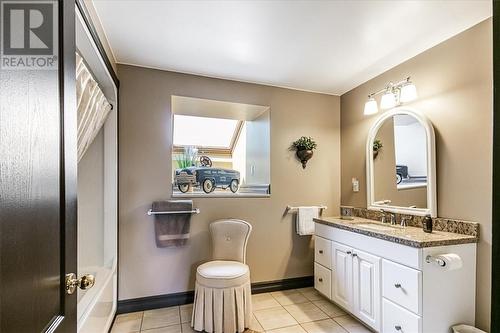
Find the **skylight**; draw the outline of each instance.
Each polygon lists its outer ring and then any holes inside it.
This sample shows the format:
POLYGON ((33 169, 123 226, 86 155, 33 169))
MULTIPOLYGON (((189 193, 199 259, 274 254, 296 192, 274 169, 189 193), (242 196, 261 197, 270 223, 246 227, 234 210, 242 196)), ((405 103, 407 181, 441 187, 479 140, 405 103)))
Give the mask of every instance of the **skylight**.
POLYGON ((176 146, 190 146, 214 148, 227 149, 231 148, 231 144, 236 132, 238 125, 238 120, 229 119, 213 118, 191 116, 179 115, 174 115, 174 127, 173 144, 176 146))

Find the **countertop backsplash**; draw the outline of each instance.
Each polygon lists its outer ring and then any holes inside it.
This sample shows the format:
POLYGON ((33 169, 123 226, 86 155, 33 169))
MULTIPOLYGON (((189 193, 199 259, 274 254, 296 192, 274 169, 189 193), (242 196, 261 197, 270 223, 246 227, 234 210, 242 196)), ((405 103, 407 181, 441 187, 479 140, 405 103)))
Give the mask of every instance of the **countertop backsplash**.
MULTIPOLYGON (((479 223, 475 222, 447 218, 437 217, 433 219, 433 229, 435 230, 455 233, 473 236, 479 239, 479 223)), ((355 207, 353 212, 355 217, 359 217, 374 220, 381 221, 382 215, 380 211, 365 209, 367 208, 359 208, 355 207)), ((421 216, 406 214, 395 213, 396 217, 396 223, 399 224, 404 216, 406 218, 411 217, 407 222, 408 226, 422 227, 424 216, 421 216)))

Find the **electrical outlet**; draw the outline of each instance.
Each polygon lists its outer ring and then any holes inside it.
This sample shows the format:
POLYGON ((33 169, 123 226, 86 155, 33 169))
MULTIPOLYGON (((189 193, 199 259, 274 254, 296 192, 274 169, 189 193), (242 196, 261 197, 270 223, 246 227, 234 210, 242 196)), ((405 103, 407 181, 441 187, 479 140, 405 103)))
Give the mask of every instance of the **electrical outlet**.
POLYGON ((340 206, 341 212, 341 218, 344 219, 349 220, 353 220, 354 218, 354 207, 350 206, 340 206))

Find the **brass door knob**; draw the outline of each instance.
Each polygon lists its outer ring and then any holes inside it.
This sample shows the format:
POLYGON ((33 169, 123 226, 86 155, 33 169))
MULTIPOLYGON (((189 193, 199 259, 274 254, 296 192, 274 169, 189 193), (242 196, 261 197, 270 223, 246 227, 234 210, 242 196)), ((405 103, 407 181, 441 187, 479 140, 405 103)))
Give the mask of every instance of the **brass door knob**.
POLYGON ((77 287, 83 290, 85 290, 89 289, 93 287, 95 283, 95 278, 94 276, 90 274, 84 275, 80 278, 78 279, 75 273, 70 273, 66 275, 66 293, 70 295, 74 293, 77 287))

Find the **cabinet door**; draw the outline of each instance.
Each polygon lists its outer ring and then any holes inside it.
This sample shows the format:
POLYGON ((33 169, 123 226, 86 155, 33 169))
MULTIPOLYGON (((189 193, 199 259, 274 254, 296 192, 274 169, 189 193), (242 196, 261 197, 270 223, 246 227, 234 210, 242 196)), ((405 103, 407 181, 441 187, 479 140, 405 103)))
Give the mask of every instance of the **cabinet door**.
POLYGON ((364 252, 353 249, 352 257, 353 273, 353 312, 357 317, 376 330, 380 331, 381 305, 381 283, 380 279, 381 265, 381 258, 375 256, 364 252))
POLYGON ((336 242, 332 242, 332 300, 341 306, 348 310, 352 310, 352 257, 351 259, 352 249, 336 242))

